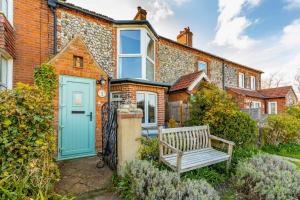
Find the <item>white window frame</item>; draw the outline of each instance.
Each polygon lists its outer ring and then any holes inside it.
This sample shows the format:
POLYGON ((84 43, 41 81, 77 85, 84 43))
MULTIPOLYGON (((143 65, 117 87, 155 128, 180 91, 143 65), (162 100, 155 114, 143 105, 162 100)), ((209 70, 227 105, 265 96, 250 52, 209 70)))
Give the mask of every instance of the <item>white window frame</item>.
MULTIPOLYGON (((0 54, 0 62, 2 62, 2 59, 5 59, 7 64, 6 69, 6 83, 4 83, 4 85, 6 88, 7 89, 12 89, 13 83, 13 59, 9 58, 8 58, 5 56, 0 54)), ((1 86, 0 89, 3 89, 1 86)), ((3 64, 1 63, 0 63, 1 65, 3 64)))
POLYGON ((261 108, 261 102, 257 101, 252 101, 251 104, 250 108, 256 108, 261 108), (254 107, 254 104, 255 105, 259 105, 259 107, 255 107, 257 106, 254 107))
POLYGON ((158 117, 157 115, 158 111, 158 107, 157 94, 153 92, 141 91, 137 91, 136 94, 136 102, 137 100, 137 95, 139 94, 143 94, 145 98, 144 100, 145 102, 144 107, 145 105, 144 112, 145 122, 143 123, 142 124, 143 127, 152 127, 157 126, 158 117), (150 94, 155 96, 156 105, 155 112, 155 122, 153 123, 148 123, 149 119, 148 118, 148 95, 150 94))
POLYGON ((208 68, 208 62, 200 60, 201 61, 198 61, 197 65, 198 63, 197 69, 198 67, 198 71, 200 71, 199 66, 199 64, 206 64, 206 68, 204 72, 207 74, 208 68))
POLYGON ((154 75, 153 79, 156 80, 156 73, 155 75, 156 69, 155 61, 156 59, 156 50, 155 52, 156 46, 156 41, 151 35, 145 28, 137 28, 131 27, 133 28, 118 28, 117 34, 118 32, 117 41, 117 78, 127 78, 125 77, 120 77, 122 70, 119 65, 119 59, 123 57, 139 57, 141 58, 142 68, 142 76, 141 78, 137 78, 140 79, 147 80, 146 75, 146 63, 147 59, 154 63, 154 75), (140 48, 141 50, 140 54, 120 54, 121 31, 123 31, 124 30, 140 30, 140 46, 141 44, 140 48), (147 50, 146 41, 147 33, 154 42, 154 60, 150 59, 147 55, 147 50))
POLYGON ((1 11, 12 25, 13 23, 13 0, 2 0, 1 2, 0 0, 1 6, 1 8, 0 13, 1 11), (5 14, 2 10, 3 6, 3 2, 6 1, 7 5, 6 9, 6 13, 5 14))
POLYGON ((277 106, 277 102, 276 101, 274 102, 268 102, 268 114, 277 114, 278 109, 277 106), (274 104, 275 104, 275 113, 271 113, 271 105, 274 104))
POLYGON ((250 83, 251 81, 250 86, 251 91, 252 90, 256 90, 256 77, 255 76, 251 76, 250 79, 251 80, 250 83))
POLYGON ((240 72, 239 75, 239 87, 241 88, 245 88, 245 74, 240 72))

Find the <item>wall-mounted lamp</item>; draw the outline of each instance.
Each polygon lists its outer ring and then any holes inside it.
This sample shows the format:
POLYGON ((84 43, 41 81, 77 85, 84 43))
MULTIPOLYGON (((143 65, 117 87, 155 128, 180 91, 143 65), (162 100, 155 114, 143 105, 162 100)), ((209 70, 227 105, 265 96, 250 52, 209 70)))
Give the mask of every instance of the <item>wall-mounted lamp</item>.
POLYGON ((106 81, 104 77, 102 75, 100 79, 96 81, 96 83, 102 85, 102 86, 105 85, 106 81))

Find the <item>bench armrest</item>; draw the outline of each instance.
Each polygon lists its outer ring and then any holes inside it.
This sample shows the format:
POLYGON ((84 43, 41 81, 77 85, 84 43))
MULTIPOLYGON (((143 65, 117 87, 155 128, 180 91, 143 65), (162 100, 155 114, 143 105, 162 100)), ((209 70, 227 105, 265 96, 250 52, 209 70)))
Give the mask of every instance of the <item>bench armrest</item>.
POLYGON ((163 141, 160 141, 160 144, 170 149, 174 152, 181 154, 184 153, 182 151, 178 149, 163 141))
POLYGON ((234 142, 226 140, 216 136, 212 135, 210 135, 210 139, 216 140, 227 144, 230 145, 234 146, 236 144, 234 142))

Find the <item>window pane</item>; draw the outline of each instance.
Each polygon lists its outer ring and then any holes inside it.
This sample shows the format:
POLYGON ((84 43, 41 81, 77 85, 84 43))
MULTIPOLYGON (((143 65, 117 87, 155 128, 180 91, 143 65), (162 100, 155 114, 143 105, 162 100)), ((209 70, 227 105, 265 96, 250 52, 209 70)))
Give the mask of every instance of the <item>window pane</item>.
POLYGON ((154 81, 154 64, 150 61, 147 59, 146 64, 146 79, 149 80, 154 81))
POLYGON ((1 58, 0 67, 0 83, 5 84, 3 85, 7 86, 7 60, 3 58, 1 58))
POLYGON ((119 59, 120 69, 120 74, 119 74, 121 78, 142 78, 142 67, 141 58, 139 57, 124 57, 119 59))
POLYGON ((7 18, 8 15, 8 5, 7 0, 0 0, 1 4, 1 8, 0 9, 7 18))
POLYGON ((154 60, 154 42, 151 37, 147 34, 146 42, 147 46, 147 55, 153 62, 154 60))
POLYGON ((198 69, 199 71, 203 71, 203 72, 207 73, 207 64, 208 63, 204 62, 200 61, 202 62, 198 62, 198 69))
POLYGON ((123 54, 140 54, 141 50, 140 45, 140 30, 121 30, 120 33, 120 53, 123 54))
POLYGON ((152 94, 149 94, 148 97, 148 117, 149 123, 154 123, 156 122, 155 118, 156 118, 155 114, 156 106, 156 96, 152 94))
POLYGON ((142 123, 145 123, 145 95, 140 93, 137 93, 137 108, 139 108, 143 110, 143 114, 142 123))

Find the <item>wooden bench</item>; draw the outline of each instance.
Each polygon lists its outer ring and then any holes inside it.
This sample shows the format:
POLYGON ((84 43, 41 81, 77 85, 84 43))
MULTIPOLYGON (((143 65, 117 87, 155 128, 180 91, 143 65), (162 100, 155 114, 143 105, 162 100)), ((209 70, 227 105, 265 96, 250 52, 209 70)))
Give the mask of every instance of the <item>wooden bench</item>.
POLYGON ((209 126, 196 126, 194 127, 172 128, 159 130, 159 141, 160 161, 164 163, 179 174, 185 172, 195 169, 215 164, 220 162, 227 161, 227 170, 229 169, 231 160, 234 143, 218 137, 210 135, 209 126), (228 145, 228 152, 226 153, 213 149, 211 144, 211 140, 215 140, 224 143, 228 145))

